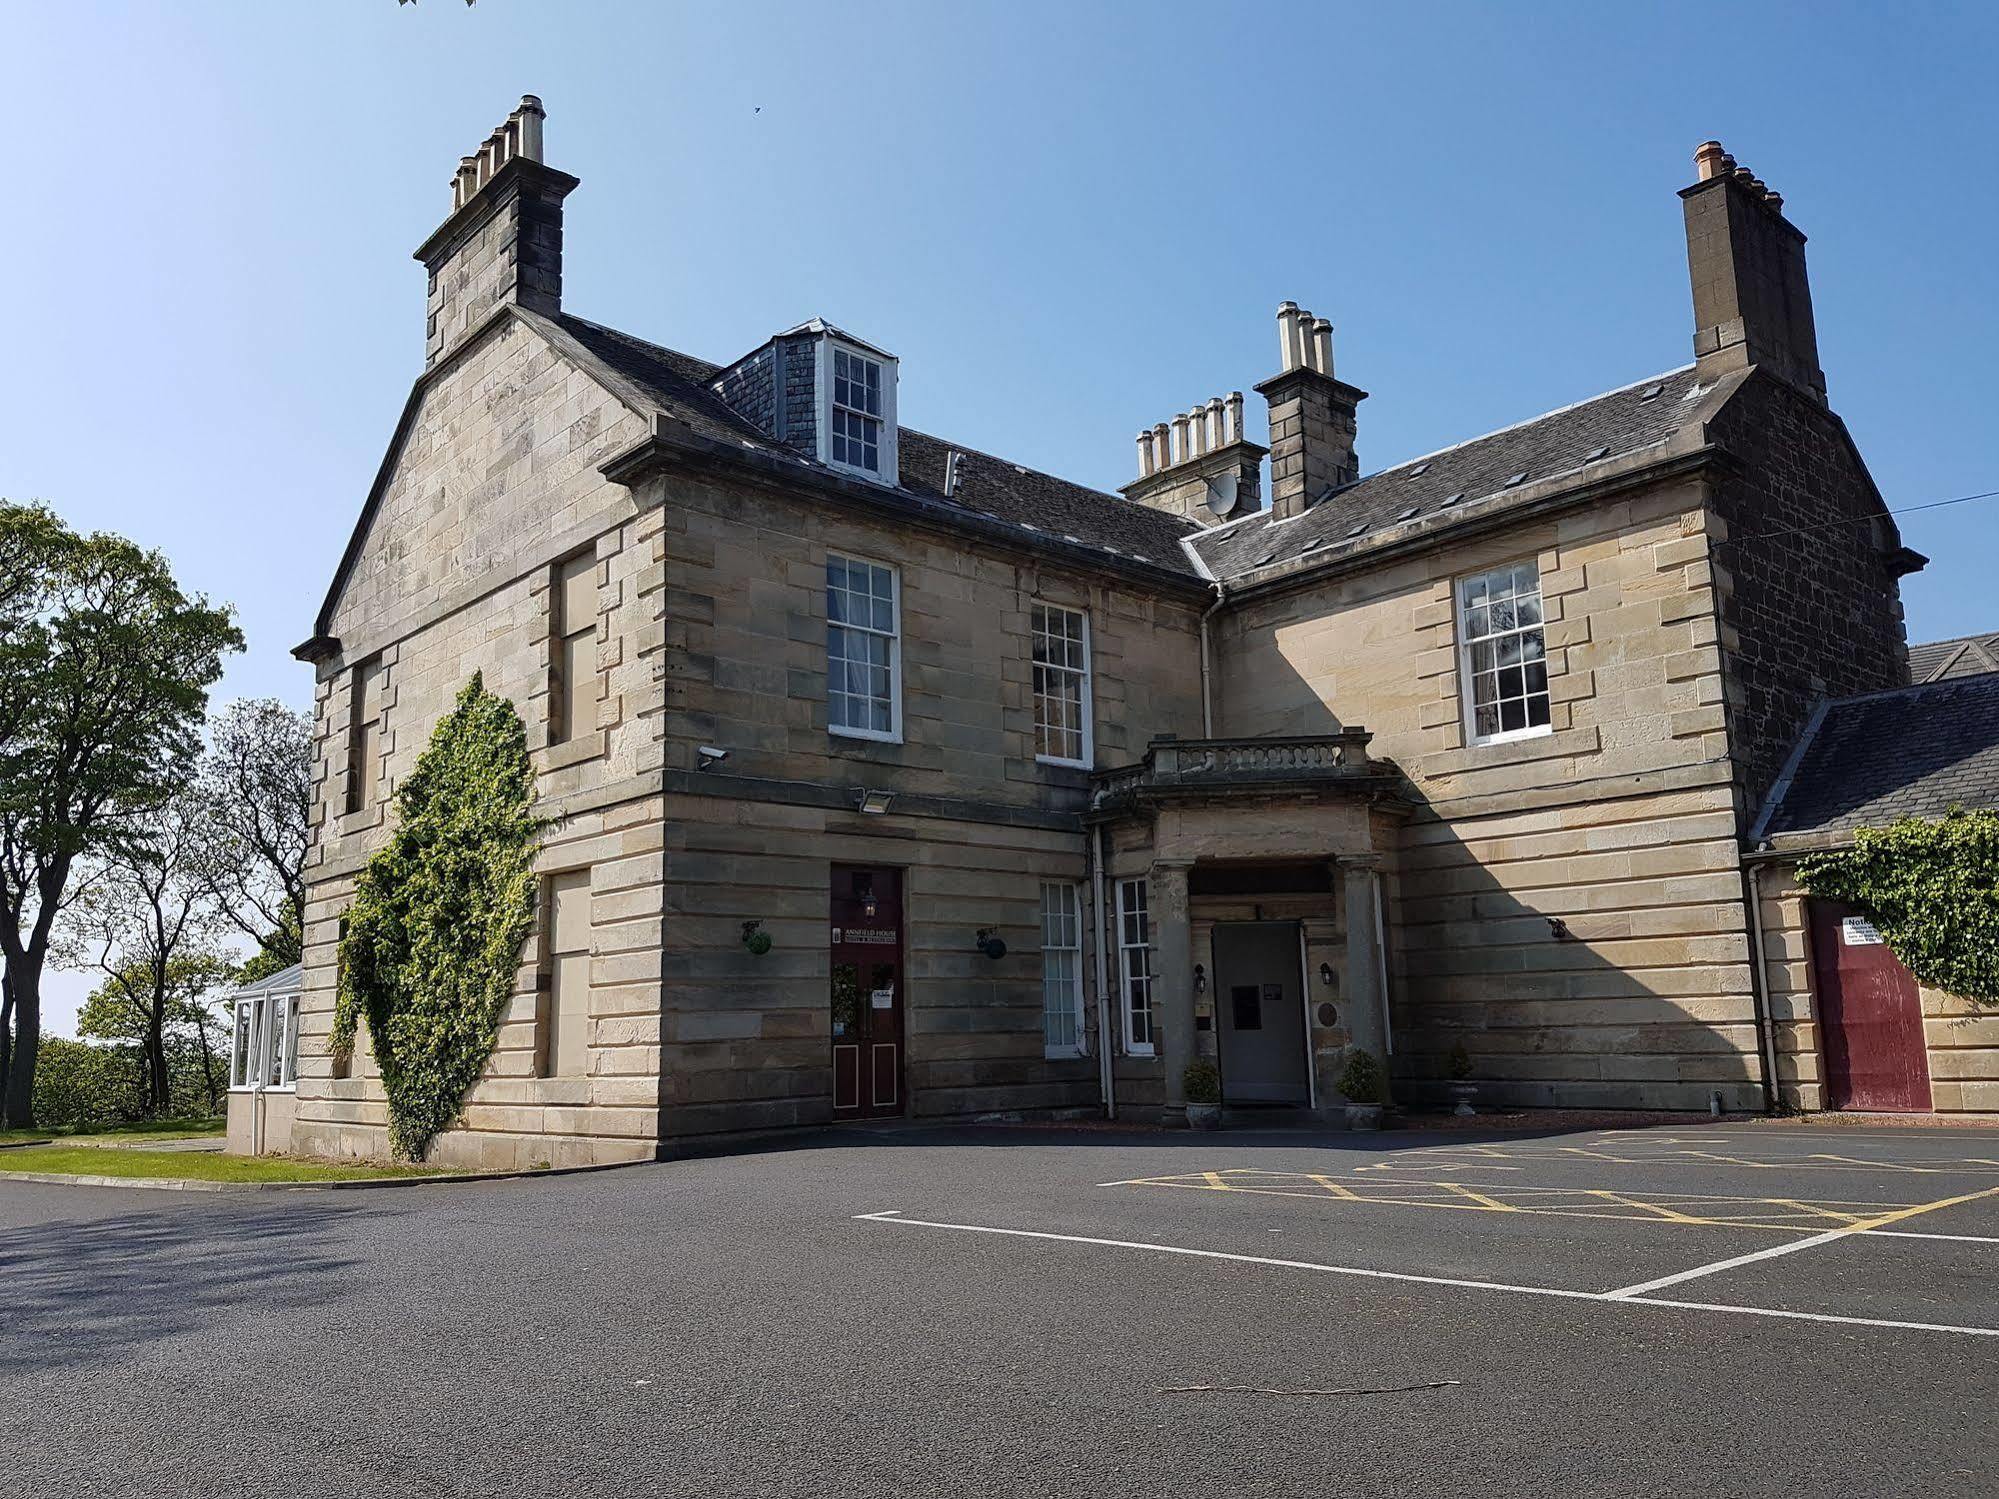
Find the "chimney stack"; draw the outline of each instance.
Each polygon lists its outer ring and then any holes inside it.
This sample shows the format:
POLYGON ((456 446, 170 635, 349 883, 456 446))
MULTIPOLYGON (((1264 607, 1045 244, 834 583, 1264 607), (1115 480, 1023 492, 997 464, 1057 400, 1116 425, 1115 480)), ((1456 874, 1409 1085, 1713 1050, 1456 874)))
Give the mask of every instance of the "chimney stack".
POLYGON ((560 312, 563 198, 578 185, 577 179, 547 167, 543 161, 545 113, 539 99, 529 94, 475 152, 462 158, 450 181, 452 212, 415 254, 430 272, 427 300, 426 365, 434 365, 483 324, 494 307, 509 303, 551 316, 560 312))
POLYGON ((1820 369, 1804 251, 1806 237, 1782 215, 1783 199, 1714 141, 1706 141, 1694 153, 1697 181, 1682 192, 1694 310, 1696 365, 1702 380, 1755 365, 1776 374, 1823 402, 1826 379, 1820 369))
POLYGON ((1243 429, 1243 395, 1234 391, 1226 398, 1218 396, 1137 435, 1138 477, 1120 491, 1130 499, 1207 525, 1238 517, 1260 507, 1261 461, 1267 449, 1246 439, 1243 429))
POLYGON ((1277 312, 1281 364, 1280 373, 1256 386, 1270 406, 1271 510, 1278 519, 1298 515, 1330 491, 1360 477, 1355 447, 1358 404, 1368 393, 1338 380, 1334 374, 1332 324, 1286 300, 1277 312))

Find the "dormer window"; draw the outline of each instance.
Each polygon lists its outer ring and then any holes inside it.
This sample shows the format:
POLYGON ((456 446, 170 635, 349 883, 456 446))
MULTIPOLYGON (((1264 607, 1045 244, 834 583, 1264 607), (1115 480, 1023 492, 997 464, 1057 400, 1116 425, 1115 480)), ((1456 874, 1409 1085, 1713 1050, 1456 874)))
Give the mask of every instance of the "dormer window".
POLYGON ((819 456, 831 466, 890 485, 898 482, 895 434, 895 362, 828 336, 822 340, 818 374, 824 409, 819 456))

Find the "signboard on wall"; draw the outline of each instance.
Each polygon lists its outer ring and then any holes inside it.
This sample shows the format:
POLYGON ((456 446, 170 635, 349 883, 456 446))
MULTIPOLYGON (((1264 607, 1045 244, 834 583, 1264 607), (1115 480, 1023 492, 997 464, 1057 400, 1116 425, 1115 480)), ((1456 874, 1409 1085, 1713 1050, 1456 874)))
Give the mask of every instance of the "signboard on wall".
POLYGON ((1876 927, 1864 917, 1849 915, 1841 918, 1841 940, 1845 946, 1871 946, 1882 945, 1884 940, 1876 927))

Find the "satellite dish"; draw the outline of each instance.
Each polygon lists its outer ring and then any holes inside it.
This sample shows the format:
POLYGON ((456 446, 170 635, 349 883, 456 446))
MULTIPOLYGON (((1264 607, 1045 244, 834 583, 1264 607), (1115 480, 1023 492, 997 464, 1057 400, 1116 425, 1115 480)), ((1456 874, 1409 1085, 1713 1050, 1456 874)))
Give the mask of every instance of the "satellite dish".
POLYGON ((1217 518, 1226 518, 1236 508, 1240 479, 1240 475, 1234 471, 1209 478, 1206 485, 1206 505, 1217 518))

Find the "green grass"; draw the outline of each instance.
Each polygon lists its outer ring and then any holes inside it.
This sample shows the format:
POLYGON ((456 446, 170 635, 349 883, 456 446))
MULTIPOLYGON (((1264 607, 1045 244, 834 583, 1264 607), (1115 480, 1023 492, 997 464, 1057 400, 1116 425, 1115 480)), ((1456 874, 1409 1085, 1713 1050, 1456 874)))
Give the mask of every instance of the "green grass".
POLYGON ((321 1182, 373 1178, 442 1175, 436 1167, 353 1165, 269 1156, 251 1157, 209 1153, 108 1150, 89 1146, 53 1145, 0 1151, 0 1175, 23 1172, 137 1178, 174 1178, 224 1182, 321 1182))
POLYGON ((52 1127, 29 1130, 17 1129, 0 1129, 0 1143, 16 1140, 70 1139, 85 1140, 101 1137, 120 1140, 134 1138, 193 1138, 220 1135, 225 1132, 226 1118, 219 1116, 166 1117, 117 1124, 86 1127, 52 1127))

